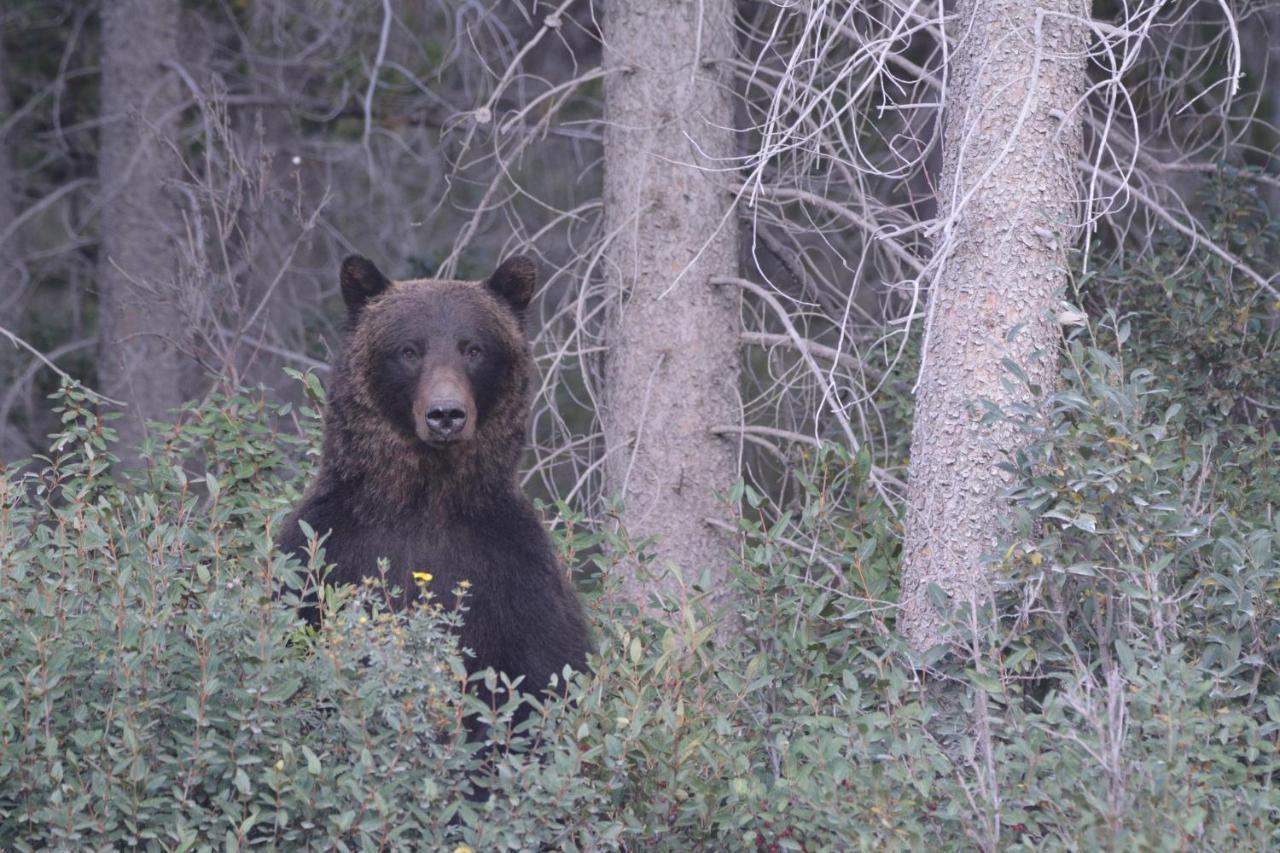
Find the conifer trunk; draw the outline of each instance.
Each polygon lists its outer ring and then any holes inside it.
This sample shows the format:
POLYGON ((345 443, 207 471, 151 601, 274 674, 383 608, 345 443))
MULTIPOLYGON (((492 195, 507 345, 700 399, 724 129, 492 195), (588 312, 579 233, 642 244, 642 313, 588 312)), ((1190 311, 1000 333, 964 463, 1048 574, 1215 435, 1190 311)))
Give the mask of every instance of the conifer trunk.
POLYGON ((166 182, 178 176, 178 158, 163 140, 174 140, 181 94, 175 72, 180 4, 168 0, 111 0, 102 6, 102 125, 100 139, 99 170, 102 195, 98 283, 99 302, 100 388, 106 395, 128 402, 128 408, 115 425, 121 438, 117 453, 128 463, 135 462, 146 419, 162 419, 181 402, 180 376, 183 366, 177 345, 182 339, 177 242, 183 234, 181 218, 166 182))
POLYGON ((1081 148, 1081 104, 1086 81, 1087 3, 1082 0, 959 0, 951 29, 957 46, 948 66, 939 207, 944 227, 938 235, 939 267, 928 299, 926 343, 912 437, 902 599, 901 629, 915 648, 924 649, 945 639, 943 619, 930 599, 929 588, 936 583, 952 604, 981 603, 990 595, 993 552, 1007 512, 999 497, 1009 479, 996 467, 1021 438, 1008 423, 984 424, 981 400, 1037 407, 1054 386, 1060 333, 1054 310, 1066 282, 1067 249, 1073 244, 1077 217, 1075 167, 1081 148), (1018 365, 1038 391, 1029 389, 1001 365, 1006 358, 1018 365))
MULTIPOLYGON (((734 49, 733 4, 728 0, 616 0, 608 5, 604 21, 606 119, 604 200, 606 233, 610 238, 606 259, 612 294, 604 422, 610 492, 624 498, 625 524, 632 537, 656 536, 658 569, 672 562, 693 582, 705 569, 713 569, 712 602, 716 606, 727 596, 731 538, 707 520, 731 523, 734 515, 723 499, 739 473, 735 446, 711 434, 712 427, 738 423, 739 317, 737 294, 710 285, 710 278, 736 274, 736 225, 729 213, 731 197, 713 175, 696 167, 722 167, 733 151, 731 80, 723 62, 734 49)), ((627 588, 632 598, 644 602, 651 589, 633 579, 627 588)), ((675 579, 668 575, 660 583, 668 592, 676 588, 675 579)))

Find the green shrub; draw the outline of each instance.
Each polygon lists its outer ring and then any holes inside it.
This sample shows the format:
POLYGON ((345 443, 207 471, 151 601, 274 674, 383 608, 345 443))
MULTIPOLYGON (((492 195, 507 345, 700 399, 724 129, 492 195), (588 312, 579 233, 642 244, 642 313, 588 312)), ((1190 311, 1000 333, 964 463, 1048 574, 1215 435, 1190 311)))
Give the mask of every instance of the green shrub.
MULTIPOLYGON (((1010 463, 1019 483, 1011 492, 1018 530, 1005 545, 999 637, 971 657, 990 675, 972 679, 996 701, 1010 703, 996 730, 1017 756, 1011 764, 1031 770, 1017 797, 1004 797, 1037 844, 1053 836, 1064 845, 1158 848, 1268 847, 1277 844, 1280 690, 1280 528, 1274 512, 1280 499, 1275 404, 1280 397, 1280 344, 1273 330, 1280 308, 1212 257, 1188 263, 1192 247, 1170 236, 1140 270, 1108 271, 1086 284, 1082 297, 1102 316, 1068 339, 1059 391, 1048 400, 1048 418, 1021 417, 1032 444, 1010 463), (1062 777, 1090 783, 1061 788, 1062 777)), ((1213 236, 1260 269, 1276 267, 1278 231, 1254 196, 1224 178, 1206 200, 1220 226, 1213 236)))
MULTIPOLYGON (((522 738, 510 730, 513 707, 483 708, 463 691, 466 670, 448 626, 465 615, 465 591, 435 591, 430 607, 387 613, 379 583, 329 599, 326 632, 311 636, 273 591, 303 570, 270 550, 270 533, 293 500, 310 444, 280 423, 291 414, 244 395, 221 397, 186 415, 152 450, 149 472, 137 480, 113 478, 108 429, 78 390, 63 391, 65 428, 40 474, 8 471, 0 481, 0 655, 0 844, 12 849, 275 847, 528 849, 688 848, 831 849, 1009 844, 1068 847, 1087 842, 1166 846, 1274 842, 1277 704, 1271 694, 1226 689, 1257 670, 1223 669, 1227 657, 1195 659, 1179 620, 1158 648, 1150 618, 1108 646, 1112 657, 1071 647, 1101 595, 1146 601, 1118 575, 1110 587, 1072 588, 1076 605, 1057 633, 1040 626, 973 661, 944 662, 932 677, 964 687, 950 705, 923 683, 892 634, 892 612, 868 593, 894 560, 889 513, 865 482, 866 467, 831 449, 820 456, 797 517, 840 536, 845 560, 839 571, 777 538, 778 520, 743 521, 741 582, 750 603, 740 641, 717 646, 693 588, 668 629, 640 618, 613 597, 615 560, 644 560, 643 550, 621 540, 595 550, 600 534, 564 507, 554 525, 566 555, 593 551, 603 589, 588 600, 601 644, 593 675, 575 678, 568 702, 546 701, 522 738), (461 720, 478 712, 489 722, 489 744, 467 743, 461 720), (866 522, 861 535, 832 521, 855 513, 866 522), (1051 685, 1035 704, 1023 701, 1043 682, 1051 685), (984 737, 993 761, 983 769, 984 737), (187 470, 200 457, 209 470, 187 470)), ((1010 571, 1059 565, 1058 549, 1088 550, 1096 539, 1053 533, 1015 548, 1010 571)), ((1180 514, 1150 510, 1148 549, 1177 549, 1180 514)), ((1060 419, 1055 446, 1085 454, 1094 426, 1060 419)), ((1197 613, 1233 613, 1225 581, 1198 600, 1197 613)), ((1064 528, 1030 485, 1020 504, 1064 528)), ((1137 432, 1157 435, 1165 413, 1153 408, 1137 432)), ((1245 561, 1243 583, 1256 585, 1261 564, 1245 561)), ((1136 446, 1124 452, 1162 458, 1160 447, 1136 446)), ((1102 577, 1061 571, 1054 582, 1102 577)), ((1071 456, 1056 477, 1086 463, 1071 456)), ((1220 541, 1204 553, 1234 553, 1220 541)))

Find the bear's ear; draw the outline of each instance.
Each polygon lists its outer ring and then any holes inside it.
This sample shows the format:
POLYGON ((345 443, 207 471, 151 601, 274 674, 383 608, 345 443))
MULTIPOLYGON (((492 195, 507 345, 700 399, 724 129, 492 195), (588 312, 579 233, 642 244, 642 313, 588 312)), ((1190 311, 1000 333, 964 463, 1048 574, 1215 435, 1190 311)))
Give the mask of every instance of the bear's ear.
POLYGON ((497 297, 512 307, 518 316, 523 316, 524 309, 529 305, 535 290, 537 281, 536 265, 533 260, 523 255, 516 255, 505 260, 486 282, 485 286, 497 297))
POLYGON ((368 301, 384 292, 392 284, 370 260, 357 255, 350 255, 342 263, 340 273, 341 291, 349 312, 350 319, 354 321, 368 301))

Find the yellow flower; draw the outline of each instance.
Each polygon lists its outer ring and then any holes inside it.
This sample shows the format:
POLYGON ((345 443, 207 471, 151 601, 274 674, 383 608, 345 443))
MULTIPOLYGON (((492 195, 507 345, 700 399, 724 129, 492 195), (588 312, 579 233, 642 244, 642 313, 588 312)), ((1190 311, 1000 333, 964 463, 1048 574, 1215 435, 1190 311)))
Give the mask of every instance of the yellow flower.
POLYGON ((362 625, 368 622, 368 617, 363 615, 358 618, 358 623, 362 625))
POLYGON ((465 845, 460 845, 454 848, 453 853, 474 853, 473 849, 469 846, 464 844, 465 845))
POLYGON ((424 571, 412 572, 412 576, 415 581, 420 584, 428 584, 433 578, 432 574, 424 571))

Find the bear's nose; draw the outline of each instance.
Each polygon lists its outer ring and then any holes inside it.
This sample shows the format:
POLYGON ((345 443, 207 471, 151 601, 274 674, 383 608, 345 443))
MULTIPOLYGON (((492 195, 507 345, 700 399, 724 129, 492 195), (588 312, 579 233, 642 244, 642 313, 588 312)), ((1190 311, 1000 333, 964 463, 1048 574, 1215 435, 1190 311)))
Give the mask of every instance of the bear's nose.
POLYGON ((447 438, 451 437, 463 429, 467 421, 467 413, 462 401, 449 399, 445 400, 434 401, 427 407, 426 418, 427 425, 432 435, 441 438, 447 438))

